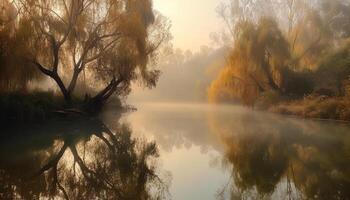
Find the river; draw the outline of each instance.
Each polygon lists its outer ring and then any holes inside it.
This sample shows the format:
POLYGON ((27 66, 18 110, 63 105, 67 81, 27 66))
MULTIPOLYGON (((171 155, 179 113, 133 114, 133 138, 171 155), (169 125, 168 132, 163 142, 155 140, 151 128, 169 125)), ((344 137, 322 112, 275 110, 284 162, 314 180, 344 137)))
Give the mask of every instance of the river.
POLYGON ((117 115, 113 112, 107 112, 98 120, 87 119, 74 121, 61 120, 44 124, 8 128, 1 134, 0 151, 0 199, 45 199, 50 198, 65 199, 168 199, 183 200, 230 199, 350 199, 350 124, 299 119, 251 110, 242 107, 225 105, 217 106, 202 104, 147 103, 135 104, 137 111, 117 115))

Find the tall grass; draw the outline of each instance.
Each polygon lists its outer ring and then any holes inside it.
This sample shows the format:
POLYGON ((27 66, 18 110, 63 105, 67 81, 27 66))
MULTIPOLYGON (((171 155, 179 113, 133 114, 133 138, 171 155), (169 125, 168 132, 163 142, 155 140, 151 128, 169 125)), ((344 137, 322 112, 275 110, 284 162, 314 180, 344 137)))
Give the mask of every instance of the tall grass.
POLYGON ((350 98, 346 97, 335 97, 313 96, 309 96, 301 100, 297 100, 288 102, 284 102, 269 108, 270 111, 277 113, 285 114, 302 116, 308 118, 330 119, 350 121, 350 98))

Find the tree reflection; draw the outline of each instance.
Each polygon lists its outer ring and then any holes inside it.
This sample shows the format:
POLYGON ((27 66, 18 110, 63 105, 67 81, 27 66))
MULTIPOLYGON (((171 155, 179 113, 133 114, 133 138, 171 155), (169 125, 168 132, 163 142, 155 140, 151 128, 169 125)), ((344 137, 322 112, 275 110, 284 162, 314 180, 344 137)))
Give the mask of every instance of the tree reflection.
POLYGON ((157 165, 158 151, 156 143, 132 138, 132 132, 127 125, 120 125, 114 133, 99 121, 84 120, 78 123, 63 122, 52 124, 48 127, 42 127, 31 139, 31 145, 22 145, 28 138, 27 134, 31 134, 33 129, 23 131, 20 135, 16 135, 16 142, 10 141, 12 139, 6 136, 7 141, 1 140, 2 144, 13 144, 2 146, 0 157, 0 199, 34 199, 45 198, 84 199, 162 199, 168 197, 168 191, 169 177, 160 178, 157 165), (40 134, 41 130, 46 134, 40 134), (59 127, 67 128, 56 129, 59 127))
POLYGON ((227 186, 220 191, 218 196, 222 198, 228 195, 233 199, 281 199, 350 199, 350 171, 348 167, 350 165, 349 152, 350 138, 348 133, 349 127, 346 125, 333 124, 324 122, 321 125, 316 122, 308 122, 291 119, 283 119, 274 115, 266 115, 262 116, 256 113, 247 113, 237 117, 225 118, 221 118, 217 116, 211 116, 210 121, 211 128, 220 138, 225 147, 224 161, 225 165, 231 172, 232 178, 227 186))

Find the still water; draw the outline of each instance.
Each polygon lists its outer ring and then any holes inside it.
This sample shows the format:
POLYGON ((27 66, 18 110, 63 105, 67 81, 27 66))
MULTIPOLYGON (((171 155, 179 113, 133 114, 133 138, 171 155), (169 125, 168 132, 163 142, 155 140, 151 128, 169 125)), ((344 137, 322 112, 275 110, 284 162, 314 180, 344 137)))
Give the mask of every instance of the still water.
POLYGON ((138 111, 121 114, 106 112, 100 119, 58 120, 49 123, 5 128, 0 135, 0 199, 170 199, 181 200, 230 199, 350 199, 350 126, 345 123, 305 120, 254 111, 236 106, 213 106, 197 104, 156 104, 137 104, 138 111))

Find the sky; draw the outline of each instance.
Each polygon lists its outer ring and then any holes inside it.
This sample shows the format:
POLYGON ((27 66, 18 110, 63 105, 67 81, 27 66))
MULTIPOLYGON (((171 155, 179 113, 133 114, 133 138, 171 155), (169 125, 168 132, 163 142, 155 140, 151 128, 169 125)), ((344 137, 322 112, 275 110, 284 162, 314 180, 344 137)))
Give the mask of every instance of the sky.
POLYGON ((173 37, 173 43, 175 48, 179 48, 185 50, 198 51, 200 47, 205 45, 210 46, 210 33, 214 32, 218 32, 222 30, 223 26, 223 22, 218 16, 216 12, 216 7, 220 4, 221 0, 154 0, 154 8, 170 19, 172 22, 172 26, 171 30, 173 37))

